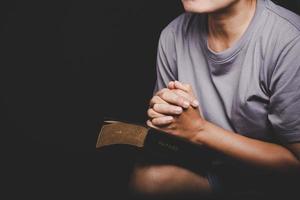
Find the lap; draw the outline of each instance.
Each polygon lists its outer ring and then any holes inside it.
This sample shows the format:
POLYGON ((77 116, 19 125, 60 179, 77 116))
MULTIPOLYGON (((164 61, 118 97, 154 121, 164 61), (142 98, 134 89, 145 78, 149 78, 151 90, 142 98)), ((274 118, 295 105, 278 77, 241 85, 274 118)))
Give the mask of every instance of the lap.
POLYGON ((131 178, 130 184, 132 189, 144 195, 160 196, 175 196, 177 197, 181 195, 185 197, 187 195, 200 197, 200 196, 204 197, 211 196, 212 190, 208 180, 204 173, 186 168, 182 166, 176 165, 172 163, 167 163, 152 159, 148 157, 148 158, 139 159, 134 168, 131 178))
POLYGON ((170 163, 143 154, 137 161, 131 177, 131 184, 142 193, 147 195, 150 194, 165 194, 179 196, 178 194, 181 194, 185 197, 190 194, 192 196, 214 198, 229 196, 233 199, 238 199, 241 197, 254 197, 258 199, 259 196, 264 196, 269 184, 270 180, 255 173, 251 173, 243 167, 237 167, 225 165, 222 165, 218 167, 209 168, 208 170, 203 170, 197 167, 190 168, 169 162, 170 163))

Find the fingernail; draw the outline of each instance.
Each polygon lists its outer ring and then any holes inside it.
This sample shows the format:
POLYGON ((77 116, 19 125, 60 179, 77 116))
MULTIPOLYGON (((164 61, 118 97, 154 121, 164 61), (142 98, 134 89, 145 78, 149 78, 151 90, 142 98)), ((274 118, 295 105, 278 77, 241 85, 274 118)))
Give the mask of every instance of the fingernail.
POLYGON ((175 113, 177 114, 181 114, 182 113, 182 109, 183 108, 179 107, 175 109, 175 113))
POLYGON ((189 102, 185 101, 183 103, 183 107, 186 108, 188 108, 190 106, 189 102))
POLYGON ((199 106, 199 101, 198 100, 194 100, 193 103, 193 104, 195 107, 199 106))

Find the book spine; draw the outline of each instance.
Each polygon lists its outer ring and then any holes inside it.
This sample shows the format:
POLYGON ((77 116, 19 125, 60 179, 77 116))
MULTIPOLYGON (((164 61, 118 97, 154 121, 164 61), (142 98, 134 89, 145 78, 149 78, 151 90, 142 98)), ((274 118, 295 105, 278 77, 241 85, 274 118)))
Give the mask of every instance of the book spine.
POLYGON ((216 157, 216 153, 207 148, 200 145, 195 144, 182 139, 152 128, 150 128, 146 137, 144 145, 144 150, 147 152, 164 161, 174 162, 174 163, 190 165, 197 165, 195 166, 201 165, 201 167, 205 168, 210 166, 212 161, 216 157))

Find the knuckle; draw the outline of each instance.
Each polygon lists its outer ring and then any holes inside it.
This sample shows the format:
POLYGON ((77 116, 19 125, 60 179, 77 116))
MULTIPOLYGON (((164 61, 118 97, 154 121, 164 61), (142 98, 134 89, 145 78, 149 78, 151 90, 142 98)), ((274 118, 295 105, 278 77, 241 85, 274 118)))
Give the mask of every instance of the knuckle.
POLYGON ((154 104, 155 100, 155 96, 151 98, 149 103, 150 105, 154 104))
POLYGON ((168 93, 166 92, 162 92, 164 93, 161 93, 160 97, 164 99, 168 96, 168 93))
POLYGON ((159 104, 154 104, 153 109, 155 111, 160 111, 161 107, 161 105, 159 104))
POLYGON ((153 109, 148 109, 147 111, 147 115, 150 117, 154 116, 153 115, 153 109))
POLYGON ((152 98, 152 102, 155 103, 158 101, 158 96, 155 96, 152 98))
POLYGON ((153 110, 155 110, 156 112, 158 105, 156 104, 153 105, 153 110))
POLYGON ((149 107, 153 107, 154 101, 153 103, 152 98, 149 102, 149 107))
POLYGON ((159 102, 160 98, 157 96, 156 96, 152 97, 152 99, 150 101, 150 105, 152 105, 152 106, 157 103, 159 102))

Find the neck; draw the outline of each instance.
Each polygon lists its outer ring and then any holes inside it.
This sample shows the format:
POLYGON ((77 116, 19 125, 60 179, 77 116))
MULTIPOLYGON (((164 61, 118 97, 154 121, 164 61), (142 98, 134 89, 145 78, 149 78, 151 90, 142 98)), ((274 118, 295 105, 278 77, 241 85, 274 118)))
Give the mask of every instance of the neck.
POLYGON ((217 52, 219 52, 231 47, 244 33, 249 25, 255 13, 256 7, 256 0, 240 0, 233 3, 221 10, 214 13, 208 14, 208 44, 211 49, 217 52))

